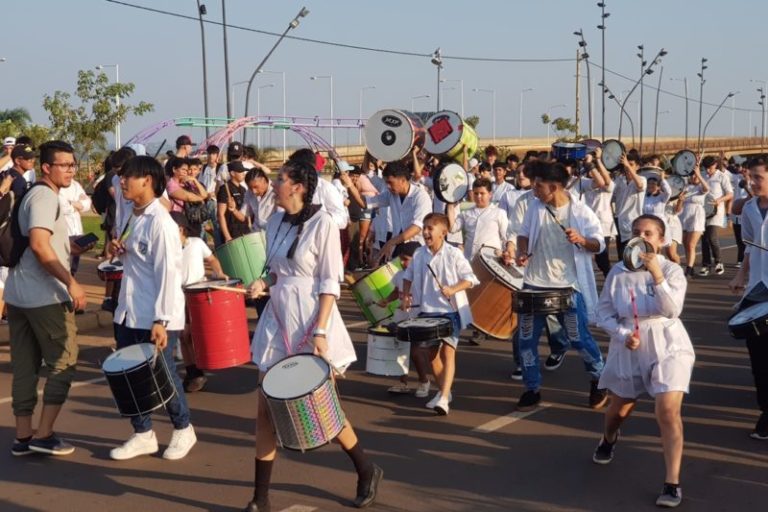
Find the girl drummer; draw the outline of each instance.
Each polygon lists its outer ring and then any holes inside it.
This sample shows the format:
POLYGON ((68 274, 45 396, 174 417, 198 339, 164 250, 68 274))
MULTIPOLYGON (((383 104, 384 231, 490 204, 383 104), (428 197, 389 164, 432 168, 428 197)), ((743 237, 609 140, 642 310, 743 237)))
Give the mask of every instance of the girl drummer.
POLYGON ((599 388, 607 388, 613 395, 605 417, 604 433, 593 455, 593 462, 606 465, 612 461, 620 427, 634 409, 638 397, 644 392, 655 398, 655 413, 660 429, 666 467, 666 474, 662 493, 655 504, 665 507, 675 507, 680 504, 682 497, 679 478, 683 447, 683 430, 681 412, 683 396, 688 390, 695 357, 691 342, 679 316, 682 310, 687 284, 681 268, 658 254, 664 243, 665 223, 658 217, 644 213, 632 223, 633 236, 642 238, 651 245, 654 251, 640 254, 645 270, 631 272, 621 263, 613 267, 607 278, 599 300, 597 324, 611 336, 608 356, 599 384, 599 388))
MULTIPOLYGON (((356 359, 354 348, 336 304, 340 291, 339 279, 343 268, 338 227, 329 213, 311 204, 318 182, 318 175, 311 163, 298 160, 286 162, 279 172, 275 185, 276 203, 285 211, 273 214, 266 227, 268 276, 249 285, 251 297, 261 296, 268 288, 271 297, 258 324, 252 343, 253 360, 258 366, 262 375, 281 359, 295 353, 315 353, 342 370, 356 359)), ((245 511, 270 511, 268 494, 273 463, 276 456, 276 439, 264 396, 258 392, 254 494, 245 511)), ((357 494, 353 504, 360 509, 374 502, 383 470, 366 457, 351 424, 347 421, 337 440, 352 461, 358 474, 357 494)))
POLYGON ((685 275, 693 277, 696 254, 696 247, 705 229, 706 220, 704 206, 706 195, 710 190, 707 181, 702 179, 697 161, 689 183, 683 190, 677 201, 682 204, 682 210, 679 215, 683 230, 683 242, 686 255, 686 266, 685 275))

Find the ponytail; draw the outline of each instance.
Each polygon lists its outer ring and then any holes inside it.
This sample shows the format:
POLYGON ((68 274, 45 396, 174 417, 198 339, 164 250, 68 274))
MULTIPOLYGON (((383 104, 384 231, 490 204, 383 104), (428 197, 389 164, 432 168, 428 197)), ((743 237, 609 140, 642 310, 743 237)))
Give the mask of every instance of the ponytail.
POLYGON ((298 226, 297 235, 286 256, 290 259, 294 259, 293 258, 299 238, 303 231, 304 224, 316 213, 319 208, 311 203, 317 188, 319 177, 313 166, 308 163, 298 159, 294 160, 290 160, 284 165, 283 170, 290 179, 295 183, 304 185, 305 193, 303 199, 303 206, 293 223, 298 226))

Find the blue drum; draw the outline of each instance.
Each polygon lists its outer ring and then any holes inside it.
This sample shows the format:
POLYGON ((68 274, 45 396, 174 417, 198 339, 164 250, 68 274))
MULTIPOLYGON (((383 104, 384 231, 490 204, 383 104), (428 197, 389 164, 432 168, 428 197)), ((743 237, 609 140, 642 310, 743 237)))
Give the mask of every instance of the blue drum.
POLYGON ((569 142, 556 142, 552 144, 552 154, 553 158, 560 162, 571 159, 580 160, 585 158, 587 154, 587 145, 581 143, 569 142))

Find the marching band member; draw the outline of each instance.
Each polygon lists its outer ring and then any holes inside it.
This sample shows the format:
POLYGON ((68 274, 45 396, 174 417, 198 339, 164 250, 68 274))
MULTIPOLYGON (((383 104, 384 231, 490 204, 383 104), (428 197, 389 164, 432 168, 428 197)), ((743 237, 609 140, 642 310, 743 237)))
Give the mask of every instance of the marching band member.
POLYGON ((714 273, 721 276, 725 270, 721 261, 720 252, 719 229, 726 226, 726 205, 733 197, 733 190, 730 180, 726 174, 718 168, 719 161, 710 155, 702 159, 702 166, 706 173, 704 178, 709 188, 709 198, 713 201, 715 209, 714 215, 707 220, 702 241, 702 267, 699 272, 699 276, 707 276, 710 272, 714 258, 714 273))
MULTIPOLYGON (((120 255, 124 265, 122 284, 117 308, 114 315, 115 335, 118 349, 140 343, 154 343, 170 370, 175 368, 174 356, 175 346, 184 327, 184 297, 181 286, 182 272, 182 248, 177 225, 159 199, 164 192, 166 180, 163 168, 153 157, 137 156, 127 161, 122 169, 121 190, 124 198, 132 202, 133 210, 125 218, 120 237, 110 242, 109 255, 120 255)), ((176 371, 170 371, 177 392, 165 406, 174 428, 171 440, 162 458, 173 460, 184 458, 197 441, 181 381, 176 371)), ((158 451, 158 443, 152 427, 151 415, 131 417, 134 434, 122 445, 110 451, 110 458, 117 460, 124 460, 158 451)))
POLYGON ((492 195, 491 202, 494 204, 498 204, 506 193, 514 188, 511 184, 506 181, 507 168, 505 163, 500 161, 495 161, 493 168, 493 173, 494 179, 492 185, 492 195))
POLYGON ((489 181, 481 178, 475 181, 472 188, 475 207, 456 214, 457 204, 447 204, 447 214, 451 233, 464 232, 464 255, 470 263, 477 253, 484 245, 501 250, 507 234, 508 224, 508 219, 503 210, 491 203, 492 187, 489 181))
POLYGON ((425 407, 435 410, 438 415, 448 415, 452 398, 451 390, 455 373, 455 357, 461 329, 469 325, 473 321, 465 291, 479 283, 462 251, 445 242, 448 231, 448 219, 444 214, 430 213, 424 219, 424 238, 426 245, 415 252, 412 263, 404 273, 401 308, 406 311, 414 304, 420 304, 421 317, 444 317, 451 320, 453 328, 452 336, 442 339, 439 346, 427 347, 432 365, 433 374, 440 389, 425 407))
POLYGON ((276 209, 275 198, 275 194, 268 176, 269 169, 261 164, 257 163, 255 167, 246 173, 245 182, 248 189, 245 195, 246 210, 251 221, 251 226, 252 232, 264 232, 269 219, 276 209))
MULTIPOLYGON (((275 187, 277 205, 285 210, 270 217, 267 228, 267 265, 270 273, 248 286, 251 296, 259 296, 269 289, 270 299, 259 322, 252 341, 253 360, 259 367, 260 377, 282 358, 295 353, 312 352, 326 359, 333 365, 342 369, 356 360, 354 348, 336 304, 340 291, 339 279, 343 271, 339 230, 331 215, 312 202, 320 178, 313 165, 301 159, 288 161, 279 172, 275 187)), ((254 494, 245 512, 270 511, 268 494, 273 463, 276 456, 276 438, 264 395, 258 392, 254 494)), ((337 440, 354 464, 358 475, 357 493, 354 503, 360 509, 374 502, 383 470, 366 458, 351 424, 347 421, 337 440)))
MULTIPOLYGON (((606 392, 598 388, 597 383, 603 368, 603 359, 598 346, 588 329, 588 324, 594 319, 597 295, 592 263, 592 254, 601 252, 604 248, 604 240, 597 216, 582 202, 574 200, 565 187, 568 181, 568 173, 562 165, 547 163, 537 172, 534 183, 537 199, 531 203, 517 237, 516 252, 516 264, 525 267, 524 288, 538 290, 556 289, 572 291, 574 301, 571 308, 557 315, 572 346, 579 351, 591 380, 589 404, 593 408, 601 408, 607 400, 606 392)), ((529 410, 539 405, 541 378, 538 353, 538 340, 546 319, 546 314, 520 313, 518 326, 523 378, 527 391, 519 398, 518 410, 529 410)))
POLYGON ((600 381, 600 386, 608 389, 612 395, 609 407, 606 411, 604 433, 593 455, 593 462, 606 465, 612 461, 620 427, 633 410, 640 395, 647 392, 655 401, 655 413, 660 429, 666 469, 663 491, 656 501, 656 506, 675 507, 681 503, 682 495, 679 478, 683 451, 683 429, 681 409, 684 394, 688 392, 695 356, 690 339, 679 317, 682 311, 687 285, 682 269, 659 254, 664 242, 665 224, 659 216, 644 214, 633 221, 633 235, 643 238, 655 251, 639 255, 644 265, 643 271, 631 272, 621 263, 613 267, 604 285, 598 305, 598 325, 611 336, 608 356, 600 381))
POLYGON ((692 277, 694 273, 694 268, 696 256, 696 246, 705 228, 705 221, 704 202, 709 189, 707 182, 702 179, 697 163, 688 184, 678 198, 678 202, 683 205, 679 215, 683 231, 683 240, 686 257, 686 269, 685 274, 692 277))
POLYGON ((618 260, 622 259, 625 243, 632 238, 632 222, 642 213, 646 187, 646 179, 638 175, 639 165, 639 156, 632 151, 629 155, 625 154, 621 157, 622 170, 621 175, 615 180, 614 201, 618 227, 617 248, 618 260))
MULTIPOLYGON (((742 236, 743 240, 760 245, 761 247, 747 246, 742 266, 729 285, 733 292, 745 294, 739 305, 741 309, 759 303, 768 301, 768 252, 764 249, 768 244, 768 222, 765 217, 768 210, 768 171, 764 160, 756 159, 749 163, 749 174, 750 186, 753 197, 745 203, 740 213, 742 236)), ((746 338, 757 395, 757 401, 761 414, 751 434, 752 438, 759 440, 768 440, 768 339, 768 335, 753 334, 746 338)))

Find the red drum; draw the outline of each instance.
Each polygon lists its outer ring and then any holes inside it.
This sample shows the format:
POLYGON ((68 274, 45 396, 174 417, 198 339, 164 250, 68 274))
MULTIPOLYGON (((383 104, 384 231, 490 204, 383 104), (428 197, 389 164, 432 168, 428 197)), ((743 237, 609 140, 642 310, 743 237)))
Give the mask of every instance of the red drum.
POLYGON ((382 110, 373 114, 367 121, 364 132, 367 149, 374 158, 387 162, 397 161, 409 156, 414 146, 422 148, 425 141, 425 130, 423 122, 418 116, 410 112, 401 110, 382 110))
POLYGON ((190 329, 195 355, 195 362, 199 368, 212 370, 234 367, 251 361, 250 344, 245 304, 245 295, 237 292, 216 289, 215 286, 240 287, 242 283, 238 280, 217 280, 215 281, 205 281, 187 286, 184 289, 190 324, 190 329))
POLYGON ((104 261, 99 264, 97 268, 97 274, 102 281, 121 281, 123 274, 123 263, 118 260, 113 261, 104 261))

